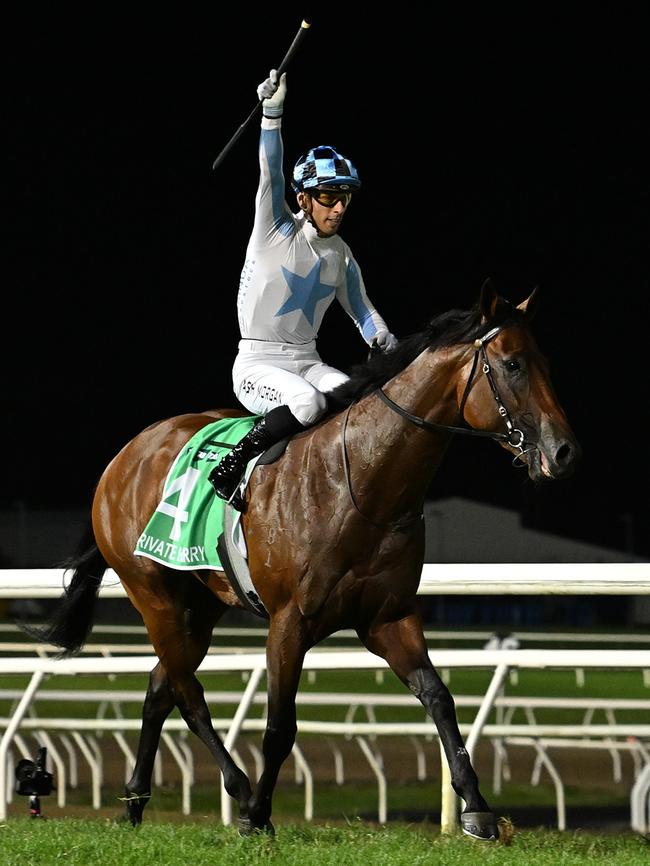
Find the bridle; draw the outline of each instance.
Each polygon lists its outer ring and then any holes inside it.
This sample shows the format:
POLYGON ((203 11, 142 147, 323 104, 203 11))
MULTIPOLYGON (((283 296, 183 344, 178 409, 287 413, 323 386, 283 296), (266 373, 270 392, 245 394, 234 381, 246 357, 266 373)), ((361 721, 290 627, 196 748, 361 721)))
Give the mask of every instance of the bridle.
POLYGON ((475 376, 479 360, 482 359, 482 371, 487 379, 497 406, 498 413, 504 420, 507 432, 486 431, 476 430, 470 427, 463 427, 439 424, 427 421, 409 412, 394 401, 379 387, 373 392, 391 409, 415 425, 431 432, 445 431, 457 434, 489 438, 499 441, 504 441, 511 447, 520 451, 515 456, 515 461, 521 459, 526 452, 524 432, 516 427, 511 416, 501 398, 488 360, 485 345, 508 326, 501 325, 493 328, 484 335, 474 341, 474 356, 472 366, 459 409, 459 417, 464 421, 464 410, 475 376))
MULTIPOLYGON (((473 345, 475 350, 472 366, 459 408, 459 417, 464 420, 464 408, 470 392, 478 366, 479 360, 482 359, 482 371, 487 379, 497 406, 498 414, 504 419, 507 432, 483 431, 471 428, 439 424, 427 421, 409 412, 387 396, 379 385, 371 394, 376 394, 389 408, 415 425, 430 432, 438 432, 442 431, 477 437, 485 437, 504 442, 518 451, 513 460, 513 465, 520 461, 523 468, 525 464, 524 456, 530 449, 525 448, 526 443, 524 433, 516 427, 511 416, 501 398, 488 360, 485 345, 509 325, 501 325, 493 328, 480 338, 475 339, 473 345)), ((406 520, 393 524, 383 524, 374 522, 361 511, 352 490, 351 476, 346 444, 346 432, 349 415, 353 404, 350 404, 345 415, 342 433, 343 462, 348 492, 353 505, 358 513, 369 523, 378 528, 392 527, 394 531, 406 528, 423 519, 422 513, 406 520)))

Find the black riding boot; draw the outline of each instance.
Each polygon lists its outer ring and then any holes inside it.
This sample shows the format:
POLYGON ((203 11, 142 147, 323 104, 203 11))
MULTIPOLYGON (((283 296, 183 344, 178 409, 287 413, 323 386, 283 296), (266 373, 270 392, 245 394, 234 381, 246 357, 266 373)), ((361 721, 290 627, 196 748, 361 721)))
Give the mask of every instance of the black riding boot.
POLYGON ((239 511, 243 511, 243 502, 236 492, 249 461, 260 454, 274 444, 277 440, 267 428, 266 423, 266 418, 262 418, 237 445, 223 457, 210 473, 209 478, 218 497, 230 502, 239 511))

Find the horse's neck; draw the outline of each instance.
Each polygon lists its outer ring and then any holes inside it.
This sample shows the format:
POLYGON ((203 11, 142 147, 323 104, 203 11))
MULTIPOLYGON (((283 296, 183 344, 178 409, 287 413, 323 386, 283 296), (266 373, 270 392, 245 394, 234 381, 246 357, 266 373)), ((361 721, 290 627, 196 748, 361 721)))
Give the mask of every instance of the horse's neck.
MULTIPOLYGON (((451 434, 426 431, 388 407, 374 394, 354 406, 350 418, 348 443, 351 481, 362 497, 376 501, 390 493, 386 506, 400 512, 418 509, 449 444, 451 434)), ((466 347, 425 351, 382 389, 390 398, 409 413, 434 423, 447 425, 457 423, 459 382, 466 355, 466 347)))
POLYGON ((425 350, 403 371, 392 379, 383 389, 388 396, 410 413, 433 423, 451 425, 457 420, 458 408, 459 378, 466 362, 467 346, 456 346, 432 351, 425 350))

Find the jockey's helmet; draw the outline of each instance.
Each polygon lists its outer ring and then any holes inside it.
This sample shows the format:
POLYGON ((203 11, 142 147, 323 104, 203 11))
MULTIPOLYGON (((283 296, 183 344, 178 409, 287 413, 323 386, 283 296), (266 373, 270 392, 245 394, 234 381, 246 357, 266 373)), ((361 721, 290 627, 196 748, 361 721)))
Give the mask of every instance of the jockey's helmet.
POLYGON ((297 161, 293 171, 292 185, 295 192, 308 191, 315 188, 345 190, 354 191, 360 189, 361 183, 357 171, 351 162, 329 146, 320 146, 310 150, 297 161))

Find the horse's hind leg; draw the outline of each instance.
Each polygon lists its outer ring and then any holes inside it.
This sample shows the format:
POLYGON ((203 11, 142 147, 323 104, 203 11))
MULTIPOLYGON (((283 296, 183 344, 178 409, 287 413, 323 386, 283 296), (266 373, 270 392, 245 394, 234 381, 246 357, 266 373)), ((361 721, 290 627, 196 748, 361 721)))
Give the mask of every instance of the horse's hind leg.
MULTIPOLYGON (((135 826, 141 823, 144 809, 151 796, 151 781, 154 763, 164 722, 177 702, 165 668, 159 662, 151 673, 142 713, 142 725, 134 770, 126 785, 125 808, 125 818, 135 826)), ((194 669, 200 664, 208 649, 214 625, 227 608, 214 597, 206 599, 195 613, 186 608, 183 617, 183 646, 187 662, 194 669)), ((147 613, 144 620, 151 619, 151 614, 147 613)))
POLYGON ((151 673, 142 713, 142 726, 139 741, 135 766, 131 777, 126 785, 125 808, 124 818, 135 826, 141 823, 144 809, 151 796, 151 784, 154 762, 164 722, 175 705, 175 700, 169 684, 166 672, 159 662, 151 673))
POLYGON ((454 701, 449 691, 430 662, 420 622, 416 615, 409 615, 401 620, 372 625, 367 631, 359 632, 359 636, 369 650, 386 659, 392 669, 417 697, 435 723, 448 761, 454 790, 467 804, 461 816, 462 829, 466 834, 480 839, 493 840, 498 838, 498 830, 495 818, 480 791, 477 777, 458 727, 454 701))
POLYGON ((237 767, 214 729, 202 687, 194 673, 208 650, 214 624, 227 607, 193 577, 176 572, 172 576, 155 584, 155 604, 137 606, 143 616, 151 640, 160 662, 152 674, 143 712, 143 725, 136 766, 132 778, 127 785, 126 817, 138 824, 149 796, 153 764, 163 723, 175 704, 190 729, 202 740, 216 760, 223 774, 226 791, 238 801, 241 813, 246 815, 252 788, 245 773, 237 767))

